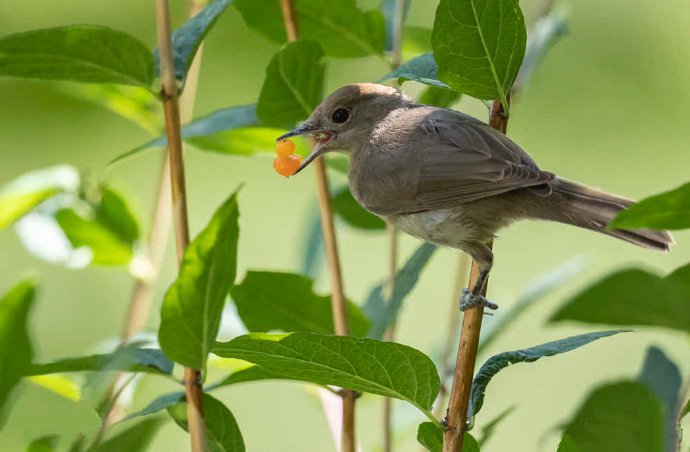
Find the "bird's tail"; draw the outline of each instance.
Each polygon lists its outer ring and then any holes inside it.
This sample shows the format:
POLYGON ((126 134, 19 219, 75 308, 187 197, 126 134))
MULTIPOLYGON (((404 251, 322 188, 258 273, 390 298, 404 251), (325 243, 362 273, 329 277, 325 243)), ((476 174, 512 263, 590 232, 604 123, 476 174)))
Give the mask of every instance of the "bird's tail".
POLYGON ((619 212, 635 202, 634 201, 610 194, 559 178, 552 182, 553 193, 558 200, 559 212, 555 218, 550 219, 592 230, 624 240, 639 246, 666 252, 674 241, 669 231, 658 231, 646 229, 629 230, 625 229, 608 229, 607 226, 619 212))

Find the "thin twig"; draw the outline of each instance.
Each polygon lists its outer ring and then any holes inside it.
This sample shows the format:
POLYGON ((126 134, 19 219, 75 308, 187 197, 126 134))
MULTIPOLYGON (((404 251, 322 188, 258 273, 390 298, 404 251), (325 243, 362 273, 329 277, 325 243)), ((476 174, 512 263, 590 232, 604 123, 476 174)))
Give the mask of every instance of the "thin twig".
MULTIPOLYGON (((396 0, 394 7, 391 48, 391 61, 390 65, 392 70, 398 68, 402 62, 402 36, 405 8, 405 0, 396 0)), ((397 271, 398 253, 398 233, 396 227, 391 224, 386 224, 386 232, 388 239, 388 269, 387 292, 389 302, 391 302, 395 293, 395 283, 397 271)), ((392 440, 392 411, 393 399, 384 396, 381 415, 382 419, 383 447, 384 452, 391 452, 393 447, 392 440)), ((384 339, 387 341, 394 341, 396 324, 393 320, 384 333, 384 339)))
MULTIPOLYGON (((169 7, 167 0, 156 0, 158 48, 160 52, 161 84, 161 93, 163 101, 170 167, 173 213, 178 264, 181 264, 184 253, 189 243, 189 234, 186 193, 183 156, 182 152, 181 129, 177 85, 174 74, 169 7)), ((203 391, 201 383, 201 370, 185 367, 184 374, 184 380, 187 405, 188 428, 193 452, 202 452, 207 450, 203 414, 203 391)))
POLYGON ((454 351, 457 338, 457 333, 460 323, 460 315, 458 307, 458 301, 462 293, 468 273, 470 264, 470 256, 463 252, 457 252, 457 257, 455 281, 448 316, 448 323, 442 356, 440 360, 441 366, 440 376, 441 380, 441 385, 438 399, 435 406, 434 413, 435 417, 440 418, 446 403, 446 399, 449 394, 449 390, 444 382, 450 373, 452 364, 451 359, 452 352, 454 351))
MULTIPOLYGON (((162 154, 159 181, 146 254, 150 265, 151 271, 144 277, 137 277, 131 294, 130 301, 121 333, 121 343, 125 344, 130 341, 133 336, 144 328, 152 307, 153 297, 153 285, 157 278, 164 259, 168 241, 171 223, 171 194, 169 158, 167 152, 162 154)), ((191 120, 196 96, 203 42, 199 47, 187 74, 184 93, 180 97, 180 109, 183 123, 191 120)), ((115 388, 124 384, 122 389, 134 379, 127 379, 127 373, 120 373, 110 388, 107 395, 110 400, 109 407, 101 426, 102 432, 123 418, 127 405, 123 404, 119 394, 114 393, 115 388)), ((193 17, 204 8, 203 4, 193 0, 189 4, 189 17, 193 17)))
MULTIPOLYGON (((335 335, 349 335, 349 326, 346 300, 344 294, 340 261, 338 251, 328 182, 325 164, 321 158, 314 162, 321 221, 329 271, 332 295, 331 296, 335 335)), ((355 400, 359 394, 350 390, 343 390, 340 394, 343 402, 341 448, 342 452, 354 452, 356 448, 355 425, 355 400)), ((292 0, 281 0, 281 6, 286 33, 289 41, 296 41, 299 37, 299 30, 296 10, 292 0)))

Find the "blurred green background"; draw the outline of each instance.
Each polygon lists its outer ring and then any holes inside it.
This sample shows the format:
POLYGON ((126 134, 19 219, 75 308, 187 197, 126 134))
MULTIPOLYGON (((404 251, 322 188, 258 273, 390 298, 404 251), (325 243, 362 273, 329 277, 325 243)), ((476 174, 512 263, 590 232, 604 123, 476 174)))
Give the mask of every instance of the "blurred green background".
MULTIPOLYGON (((670 189, 688 181, 690 162, 687 108, 690 103, 690 39, 690 3, 680 0, 651 3, 643 0, 583 0, 567 4, 570 34, 550 51, 513 109, 508 134, 530 152, 544 170, 636 199, 670 189)), ((66 162, 104 178, 121 181, 138 200, 139 211, 147 221, 157 183, 160 154, 154 151, 107 168, 108 160, 149 138, 140 129, 110 112, 64 94, 56 84, 0 78, 0 185, 29 170, 66 162)), ((647 344, 659 345, 690 374, 689 348, 684 335, 640 327, 636 332, 606 339, 574 352, 505 370, 490 384, 479 426, 511 405, 517 406, 483 450, 490 451, 554 451, 559 438, 557 427, 567 420, 595 384, 637 374, 647 344)), ((587 232, 556 224, 520 223, 503 232, 496 244, 496 264, 490 283, 491 299, 508 308, 533 279, 575 256, 585 256, 587 270, 545 299, 509 327, 487 353, 520 348, 596 328, 590 325, 546 324, 550 314, 572 294, 612 270, 636 264, 664 274, 689 261, 690 233, 675 233, 677 244, 667 256, 587 232)), ((189 150, 186 154, 191 227, 198 232, 221 201, 242 182, 241 198, 240 279, 247 268, 298 271, 315 199, 313 174, 287 179, 274 175, 270 153, 250 158, 231 157, 189 150)), ((0 288, 3 292, 30 270, 41 274, 41 291, 33 313, 32 334, 40 360, 82 354, 119 334, 133 281, 125 271, 96 268, 69 270, 37 260, 24 249, 10 229, 0 233, 0 288)), ((297 383, 261 382, 228 388, 217 394, 238 418, 249 451, 334 450, 317 397, 297 383)), ((226 106, 256 102, 266 65, 278 47, 247 29, 232 6, 209 36, 204 51, 195 117, 226 106)), ((73 0, 4 1, 0 3, 0 35, 51 26, 87 23, 105 25, 131 33, 153 48, 155 40, 154 2, 73 0)), ((92 432, 99 420, 87 402, 73 403, 25 382, 15 393, 16 404, 0 435, 1 450, 22 450, 30 439, 50 433, 64 434, 63 445, 79 431, 92 432)), ((405 306, 398 327, 397 340, 437 357, 446 326, 456 257, 452 250, 437 252, 405 306)), ((339 238, 347 295, 359 301, 386 275, 386 241, 382 233, 365 233, 340 225, 339 238)), ((350 82, 376 80, 388 70, 379 59, 331 60, 327 69, 328 91, 350 82)), ((378 449, 380 397, 364 396, 358 404, 358 436, 365 451, 378 449)), ((419 450, 414 433, 423 416, 396 402, 397 450, 419 450)), ((170 422, 158 433, 151 451, 188 451, 187 435, 170 422)), ((431 28, 437 1, 413 0, 407 24, 431 28)), ((170 246, 149 323, 153 330, 158 322, 158 304, 175 273, 173 252, 170 246)), ((141 407, 171 384, 149 376, 141 382, 133 406, 141 407)), ((485 120, 487 111, 481 103, 467 99, 458 108, 485 120)), ((173 1, 174 24, 182 24, 186 14, 185 1, 173 1)), ((401 235, 401 262, 419 243, 401 235)), ((528 19, 538 5, 535 0, 521 1, 528 19)), ((317 288, 326 293, 329 285, 323 268, 317 288)), ((414 95, 420 87, 410 82, 403 88, 414 95)), ((489 325, 507 309, 484 321, 489 325)), ((365 1, 362 6, 373 7, 376 1, 365 1)))

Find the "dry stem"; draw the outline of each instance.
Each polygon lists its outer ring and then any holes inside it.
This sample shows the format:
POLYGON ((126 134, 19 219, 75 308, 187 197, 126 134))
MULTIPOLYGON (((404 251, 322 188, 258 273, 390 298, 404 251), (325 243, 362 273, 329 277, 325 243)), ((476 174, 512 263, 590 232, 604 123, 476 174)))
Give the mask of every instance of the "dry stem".
MULTIPOLYGON (((467 424, 467 413, 476 359, 482 320, 483 320, 484 308, 472 308, 464 313, 460 340, 457 357, 453 382, 446 419, 447 424, 444 436, 444 452, 451 452, 462 451, 463 442, 467 424)), ((493 101, 488 124, 502 133, 506 133, 508 120, 505 115, 504 106, 498 101, 493 101)), ((473 286, 479 274, 479 267, 473 261, 469 281, 469 287, 473 286)), ((488 280, 482 291, 482 295, 486 294, 488 280)))
MULTIPOLYGON (((325 164, 322 159, 318 159, 314 164, 317 183, 317 188, 321 221, 331 284, 333 317, 334 321, 334 330, 337 335, 349 335, 349 327, 346 300, 344 294, 340 263, 327 176, 325 164)), ((354 452, 356 448, 355 425, 355 400, 358 395, 355 391, 344 390, 340 392, 343 401, 341 447, 342 452, 354 452)), ((299 36, 299 31, 296 11, 292 0, 281 0, 281 5, 286 33, 289 41, 296 41, 299 36)))
MULTIPOLYGON (((161 80, 161 93, 163 101, 170 167, 173 211, 173 222, 175 226, 175 236, 178 264, 181 264, 184 253, 189 243, 189 234, 184 167, 182 151, 180 116, 178 98, 178 90, 174 74, 171 38, 171 32, 168 0, 156 0, 157 18, 157 35, 160 54, 161 80)), ((188 428, 193 452, 202 452, 207 450, 203 416, 203 390, 201 384, 201 371, 197 369, 185 368, 184 379, 187 407, 188 428)))

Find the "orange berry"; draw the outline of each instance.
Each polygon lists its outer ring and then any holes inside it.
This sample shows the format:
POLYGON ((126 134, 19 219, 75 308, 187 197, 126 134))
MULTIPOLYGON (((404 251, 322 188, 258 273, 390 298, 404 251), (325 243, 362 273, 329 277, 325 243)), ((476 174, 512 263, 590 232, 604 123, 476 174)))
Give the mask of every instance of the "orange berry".
POLYGON ((274 161, 274 168, 277 173, 283 176, 287 177, 293 175, 301 165, 302 159, 299 155, 292 154, 285 157, 277 157, 274 161))
POLYGON ((287 139, 286 140, 282 140, 276 143, 276 154, 280 157, 286 157, 295 153, 295 144, 291 140, 287 139))

